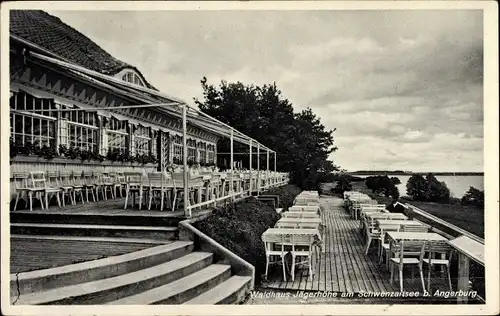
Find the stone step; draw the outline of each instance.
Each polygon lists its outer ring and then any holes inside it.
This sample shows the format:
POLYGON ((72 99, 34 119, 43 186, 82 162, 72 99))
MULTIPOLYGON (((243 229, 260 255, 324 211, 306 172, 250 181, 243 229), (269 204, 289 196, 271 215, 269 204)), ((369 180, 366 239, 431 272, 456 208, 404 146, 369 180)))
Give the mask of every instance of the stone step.
POLYGON ((49 240, 72 241, 97 242, 101 242, 109 244, 115 243, 118 244, 149 244, 153 246, 158 245, 163 245, 174 241, 152 239, 136 238, 104 237, 82 236, 65 236, 43 235, 22 235, 14 234, 10 235, 11 239, 20 240, 27 240, 31 239, 36 240, 49 240))
POLYGON ((212 305, 217 304, 231 304, 238 303, 244 300, 247 292, 250 288, 251 277, 247 276, 239 276, 235 275, 230 278, 226 281, 207 291, 184 303, 185 304, 195 305, 208 304, 212 305))
POLYGON ((49 212, 41 210, 36 211, 21 210, 10 212, 10 219, 11 223, 48 223, 71 224, 101 224, 127 226, 150 226, 177 227, 179 222, 185 218, 180 214, 166 211, 162 212, 146 212, 134 210, 135 211, 121 211, 115 214, 113 213, 101 214, 93 212, 68 213, 63 210, 55 209, 49 212))
POLYGON ((230 278, 231 273, 231 269, 230 265, 213 264, 206 268, 170 283, 141 293, 113 301, 108 304, 117 305, 139 305, 162 304, 181 304, 193 298, 223 282, 230 278))
POLYGON ((107 278, 144 269, 179 258, 192 252, 194 245, 192 241, 176 241, 165 245, 156 246, 138 251, 110 257, 52 268, 38 270, 16 274, 11 274, 11 296, 27 294, 34 292, 39 292, 61 287, 107 278))
POLYGON ((130 295, 137 296, 136 293, 147 293, 156 289, 165 287, 169 288, 171 284, 190 276, 195 275, 201 271, 210 267, 213 260, 213 254, 204 252, 194 252, 176 259, 148 268, 133 272, 95 281, 57 288, 42 292, 37 292, 19 296, 19 298, 11 297, 11 303, 14 305, 58 305, 101 304, 122 299, 127 299, 130 295))
POLYGON ((178 230, 176 227, 139 226, 98 225, 82 224, 64 224, 42 223, 11 223, 11 234, 45 235, 53 235, 62 236, 60 235, 83 236, 110 237, 143 238, 148 239, 173 240, 177 238, 178 230))

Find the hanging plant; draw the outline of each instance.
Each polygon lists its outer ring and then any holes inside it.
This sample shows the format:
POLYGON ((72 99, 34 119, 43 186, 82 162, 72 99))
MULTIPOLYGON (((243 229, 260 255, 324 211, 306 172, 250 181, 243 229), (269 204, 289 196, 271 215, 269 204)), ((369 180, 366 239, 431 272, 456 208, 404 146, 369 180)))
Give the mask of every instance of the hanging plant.
POLYGON ((44 158, 50 160, 58 156, 58 154, 54 146, 48 146, 44 145, 38 152, 38 155, 43 157, 44 158))
POLYGON ((9 149, 10 153, 10 157, 13 158, 19 153, 19 147, 14 141, 12 137, 10 138, 9 149))

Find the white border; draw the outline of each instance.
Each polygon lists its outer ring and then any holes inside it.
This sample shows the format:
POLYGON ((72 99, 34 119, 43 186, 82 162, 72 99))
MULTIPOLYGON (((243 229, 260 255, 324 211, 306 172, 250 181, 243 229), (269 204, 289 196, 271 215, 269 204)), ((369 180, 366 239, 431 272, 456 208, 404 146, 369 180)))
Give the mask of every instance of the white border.
POLYGON ((2 207, 1 214, 1 294, 2 314, 11 315, 57 315, 61 314, 82 315, 96 314, 103 315, 255 315, 259 314, 272 315, 330 315, 345 314, 368 315, 376 314, 399 315, 435 314, 446 315, 496 314, 500 311, 498 299, 499 295, 499 270, 498 253, 499 246, 498 169, 499 165, 498 134, 498 104, 498 10, 496 1, 339 1, 239 2, 233 1, 229 2, 169 2, 147 1, 113 2, 81 1, 27 2, 2 2, 1 7, 1 79, 1 99, 0 116, 3 122, 0 126, 2 151, 1 158, 1 187, 2 207), (79 10, 278 10, 334 10, 347 9, 351 10, 426 9, 484 9, 484 161, 486 201, 485 222, 485 241, 487 304, 481 305, 390 305, 271 305, 262 306, 254 305, 220 306, 128 306, 124 307, 102 306, 11 306, 9 295, 10 276, 9 269, 10 246, 9 239, 9 222, 8 199, 3 197, 9 196, 9 169, 8 145, 9 133, 9 111, 8 102, 9 81, 8 50, 4 48, 9 46, 9 10, 13 8, 22 9, 79 10))

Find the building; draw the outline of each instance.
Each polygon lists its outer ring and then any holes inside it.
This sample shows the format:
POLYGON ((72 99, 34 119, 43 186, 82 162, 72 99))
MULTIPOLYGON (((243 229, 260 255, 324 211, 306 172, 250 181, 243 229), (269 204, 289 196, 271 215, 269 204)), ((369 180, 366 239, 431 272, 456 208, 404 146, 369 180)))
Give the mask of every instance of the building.
MULTIPOLYGON (((152 86, 137 68, 113 57, 91 40, 57 18, 43 11, 33 10, 11 10, 10 15, 10 124, 11 181, 16 182, 15 174, 37 170, 51 172, 79 174, 91 171, 95 172, 162 171, 169 170, 173 165, 184 165, 184 131, 186 136, 187 157, 186 166, 197 165, 214 171, 217 161, 217 142, 224 136, 255 147, 266 150, 268 158, 270 149, 210 117, 185 105, 183 101, 160 92, 152 86), (185 118, 186 130, 182 129, 185 118)), ((10 193, 15 194, 16 187, 15 182, 10 193)), ((269 178, 269 168, 266 173, 269 178)))

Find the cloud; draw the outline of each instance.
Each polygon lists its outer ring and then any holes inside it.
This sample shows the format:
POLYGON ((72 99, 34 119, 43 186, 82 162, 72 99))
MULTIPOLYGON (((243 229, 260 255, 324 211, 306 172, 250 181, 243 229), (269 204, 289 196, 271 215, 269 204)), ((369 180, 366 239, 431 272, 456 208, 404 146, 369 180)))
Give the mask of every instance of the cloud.
POLYGON ((164 92, 191 101, 193 97, 202 98, 200 79, 205 75, 210 83, 217 84, 222 80, 239 81, 250 84, 276 83, 297 111, 310 106, 328 129, 338 128, 335 134, 338 151, 330 156, 336 163, 347 169, 386 169, 462 171, 482 171, 483 149, 483 17, 480 10, 379 10, 373 11, 261 11, 81 12, 75 11, 51 12, 92 39, 116 57, 137 66, 151 83, 164 92))

